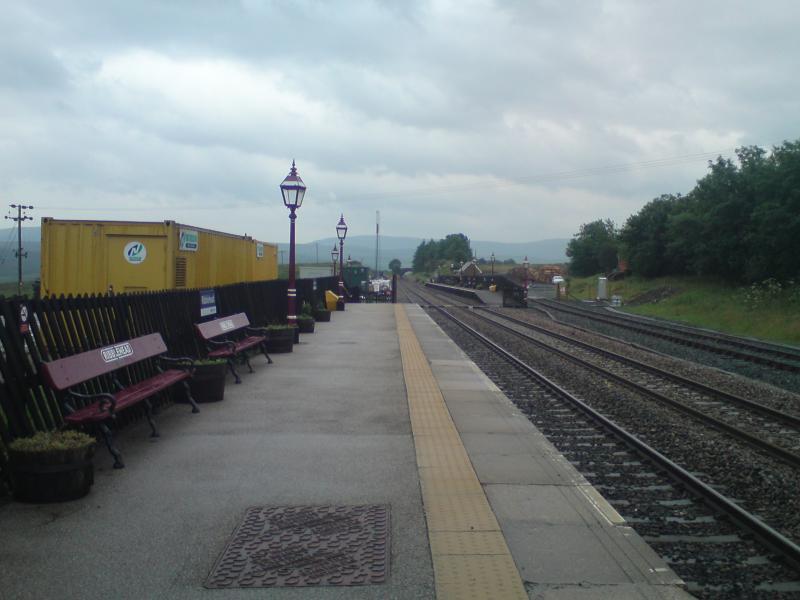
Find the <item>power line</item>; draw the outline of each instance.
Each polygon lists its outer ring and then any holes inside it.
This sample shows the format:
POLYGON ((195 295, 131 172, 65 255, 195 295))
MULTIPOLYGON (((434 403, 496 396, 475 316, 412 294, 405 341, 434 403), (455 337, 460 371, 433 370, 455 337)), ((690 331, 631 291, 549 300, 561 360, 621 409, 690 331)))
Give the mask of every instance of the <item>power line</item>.
MULTIPOLYGON (((734 152, 735 147, 722 150, 681 155, 628 163, 621 163, 571 170, 517 177, 503 182, 493 181, 485 183, 474 183, 431 187, 400 191, 391 191, 348 195, 347 199, 386 199, 433 195, 447 193, 473 191, 529 185, 535 183, 542 183, 572 180, 576 179, 686 164, 702 160, 709 160, 726 153, 734 152)), ((132 208, 117 208, 103 207, 104 212, 148 212, 158 208, 173 210, 219 210, 219 205, 205 207, 196 205, 149 206, 132 208)), ((40 206, 40 210, 57 210, 67 212, 76 212, 97 211, 98 207, 76 207, 40 206)), ((262 205, 258 203, 240 203, 229 208, 256 208, 262 205)))
POLYGON ((502 182, 460 184, 448 186, 393 192, 379 192, 372 194, 361 194, 349 195, 348 199, 383 199, 393 197, 403 197, 429 195, 460 191, 468 191, 486 189, 493 189, 538 183, 566 180, 653 168, 690 163, 700 160, 707 160, 736 149, 727 149, 719 151, 698 153, 631 163, 623 163, 529 176, 517 177, 510 181, 502 182))

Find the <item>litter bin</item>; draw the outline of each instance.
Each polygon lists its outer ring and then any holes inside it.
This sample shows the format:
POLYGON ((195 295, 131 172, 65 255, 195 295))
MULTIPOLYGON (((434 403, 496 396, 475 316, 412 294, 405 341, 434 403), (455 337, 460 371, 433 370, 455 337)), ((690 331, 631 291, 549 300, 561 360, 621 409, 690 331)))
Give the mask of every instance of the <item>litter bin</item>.
POLYGON ((327 310, 332 311, 336 311, 337 307, 337 303, 340 297, 330 290, 326 290, 325 295, 325 302, 327 310))

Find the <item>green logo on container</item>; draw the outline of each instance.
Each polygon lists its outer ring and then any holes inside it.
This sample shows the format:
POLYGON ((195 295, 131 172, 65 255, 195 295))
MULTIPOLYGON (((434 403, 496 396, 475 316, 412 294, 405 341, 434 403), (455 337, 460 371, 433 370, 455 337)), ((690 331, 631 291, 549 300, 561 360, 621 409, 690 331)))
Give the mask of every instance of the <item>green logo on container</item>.
POLYGON ((147 253, 145 245, 142 242, 134 241, 127 244, 124 249, 124 257, 126 261, 132 264, 141 264, 146 258, 147 253))
POLYGON ((197 231, 191 230, 181 229, 179 233, 179 251, 197 251, 199 244, 199 236, 197 231))

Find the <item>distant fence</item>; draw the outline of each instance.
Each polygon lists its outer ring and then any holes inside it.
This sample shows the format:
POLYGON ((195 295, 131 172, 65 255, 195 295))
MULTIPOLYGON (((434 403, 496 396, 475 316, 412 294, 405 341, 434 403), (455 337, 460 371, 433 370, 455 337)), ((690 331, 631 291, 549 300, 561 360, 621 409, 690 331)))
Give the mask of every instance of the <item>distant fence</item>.
MULTIPOLYGON (((194 324, 201 321, 199 289, 129 294, 31 299, 0 299, 0 453, 0 468, 5 461, 7 444, 14 438, 60 427, 63 423, 60 404, 42 380, 39 367, 41 363, 156 332, 161 333, 171 355, 199 357, 204 353, 195 333, 194 324), (20 314, 24 303, 29 332, 21 333, 20 314)), ((285 321, 288 283, 285 279, 227 285, 215 288, 217 317, 244 311, 255 326, 285 321)), ((303 302, 323 305, 325 289, 337 289, 338 279, 331 277, 303 280, 296 281, 298 313, 303 302)), ((127 368, 126 378, 134 382, 152 374, 155 365, 145 362, 127 368)), ((90 384, 85 392, 101 391, 90 384)))

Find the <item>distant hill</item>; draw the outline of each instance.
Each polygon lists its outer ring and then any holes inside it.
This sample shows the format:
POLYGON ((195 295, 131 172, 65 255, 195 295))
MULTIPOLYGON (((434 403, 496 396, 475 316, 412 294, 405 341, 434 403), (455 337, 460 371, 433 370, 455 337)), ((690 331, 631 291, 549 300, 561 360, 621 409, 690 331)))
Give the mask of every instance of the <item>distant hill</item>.
MULTIPOLYGON (((471 246, 477 257, 488 259, 493 251, 498 262, 511 258, 520 263, 526 254, 531 263, 561 263, 567 260, 565 253, 568 239, 550 239, 521 243, 511 243, 471 240, 471 246)), ((386 270, 391 260, 397 258, 404 267, 410 267, 416 249, 424 238, 395 236, 381 236, 380 268, 386 270)), ((0 282, 17 281, 17 261, 14 255, 17 244, 17 228, 0 229, 0 282)), ((29 253, 23 261, 23 276, 25 280, 38 279, 40 271, 40 251, 41 227, 22 227, 23 250, 29 253)), ((335 243, 338 248, 338 239, 330 237, 303 244, 297 244, 296 251, 298 263, 325 263, 330 261, 330 253, 335 243)), ((375 266, 375 237, 368 235, 348 237, 345 241, 345 259, 349 256, 370 266, 375 266)), ((288 262, 288 244, 277 244, 283 254, 282 263, 288 262)))

